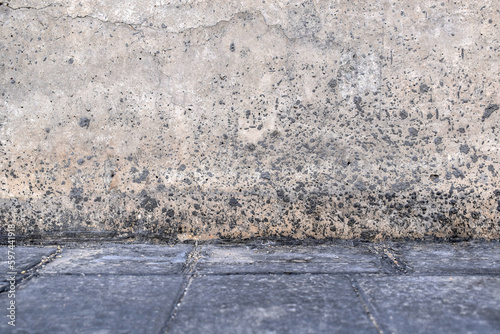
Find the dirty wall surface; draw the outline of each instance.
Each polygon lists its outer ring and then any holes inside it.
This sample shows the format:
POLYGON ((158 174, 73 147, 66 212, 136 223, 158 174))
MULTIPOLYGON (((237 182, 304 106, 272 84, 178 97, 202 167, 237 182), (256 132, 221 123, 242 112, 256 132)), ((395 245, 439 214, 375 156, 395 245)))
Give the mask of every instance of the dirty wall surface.
POLYGON ((500 120, 500 4, 495 1, 363 1, 135 1, 11 0, 0 5, 0 211, 3 235, 7 223, 15 223, 17 235, 38 238, 57 236, 138 236, 185 239, 270 237, 317 238, 500 238, 499 132, 500 120))

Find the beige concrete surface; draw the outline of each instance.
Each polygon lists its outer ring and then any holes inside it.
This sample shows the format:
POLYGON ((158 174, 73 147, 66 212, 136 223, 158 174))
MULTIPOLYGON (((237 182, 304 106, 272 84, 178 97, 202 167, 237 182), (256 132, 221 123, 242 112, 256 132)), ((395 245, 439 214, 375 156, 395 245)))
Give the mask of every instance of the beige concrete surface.
POLYGON ((162 237, 182 240, 193 239, 267 237, 318 238, 500 238, 499 132, 500 120, 500 4, 496 1, 387 1, 249 1, 143 1, 10 0, 0 5, 0 217, 3 229, 6 223, 15 223, 18 235, 42 238, 61 234, 162 237))

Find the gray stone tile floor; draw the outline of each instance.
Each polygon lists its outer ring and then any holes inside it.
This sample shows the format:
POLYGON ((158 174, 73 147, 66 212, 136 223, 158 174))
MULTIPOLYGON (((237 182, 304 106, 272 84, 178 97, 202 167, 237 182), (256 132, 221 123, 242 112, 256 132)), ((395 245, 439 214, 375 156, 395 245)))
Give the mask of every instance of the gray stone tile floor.
POLYGON ((471 242, 453 243, 401 242, 367 243, 350 241, 313 245, 289 245, 270 242, 253 242, 245 244, 182 244, 172 245, 96 243, 38 247, 21 245, 15 248, 15 285, 11 285, 6 246, 0 247, 0 267, 2 271, 0 308, 4 314, 0 319, 0 333, 327 333, 500 333, 500 242, 471 242), (15 327, 9 325, 9 304, 15 300, 15 327), (9 296, 15 289, 15 297, 9 296))

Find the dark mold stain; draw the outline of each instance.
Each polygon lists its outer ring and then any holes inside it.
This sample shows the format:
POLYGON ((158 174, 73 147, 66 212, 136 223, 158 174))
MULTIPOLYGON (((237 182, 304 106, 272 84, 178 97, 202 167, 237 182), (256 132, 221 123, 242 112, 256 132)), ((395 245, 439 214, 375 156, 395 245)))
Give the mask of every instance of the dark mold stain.
POLYGON ((149 174, 149 171, 145 169, 144 169, 141 174, 137 177, 133 179, 133 182, 136 183, 140 183, 145 182, 149 174))
POLYGON ((88 128, 90 123, 90 119, 87 117, 82 117, 80 118, 78 123, 80 127, 88 128))
POLYGON ((232 207, 242 207, 242 206, 236 198, 232 197, 231 197, 229 201, 229 205, 232 207))
POLYGON ((431 90, 430 88, 427 84, 423 83, 419 86, 421 87, 419 88, 421 93, 427 93, 431 90))
POLYGON ((74 200, 75 204, 79 204, 83 199, 82 196, 83 192, 83 188, 79 187, 73 187, 70 191, 70 199, 74 200))
POLYGON ((493 112, 497 111, 500 107, 496 104, 490 104, 489 106, 485 108, 482 118, 483 121, 491 116, 493 112))
POLYGON ((149 212, 153 212, 154 210, 154 209, 158 207, 158 201, 155 199, 151 197, 147 196, 145 196, 143 200, 141 202, 140 206, 144 209, 149 212))
POLYGON ((327 83, 329 84, 327 84, 330 89, 334 92, 336 91, 337 84, 337 80, 336 79, 332 79, 327 83))
POLYGON ((271 177, 270 173, 266 171, 267 172, 262 172, 260 175, 261 178, 263 179, 270 180, 271 178, 271 177))
POLYGON ((460 152, 466 154, 468 154, 470 151, 470 149, 468 145, 466 144, 464 144, 460 146, 460 152))

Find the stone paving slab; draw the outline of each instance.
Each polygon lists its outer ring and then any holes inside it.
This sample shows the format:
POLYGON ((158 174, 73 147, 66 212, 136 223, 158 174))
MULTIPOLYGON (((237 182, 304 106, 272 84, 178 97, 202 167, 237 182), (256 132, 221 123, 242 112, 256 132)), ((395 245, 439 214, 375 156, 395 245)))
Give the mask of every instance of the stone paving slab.
MULTIPOLYGON (((18 272, 28 269, 36 265, 41 262, 44 257, 48 257, 52 254, 56 252, 57 248, 55 247, 48 247, 18 246, 13 249, 15 257, 16 268, 18 272)), ((9 250, 7 246, 2 246, 0 249, 0 272, 4 273, 9 271, 8 260, 8 250, 9 250)))
MULTIPOLYGON (((348 244, 339 242, 325 245, 286 245, 255 243, 232 245, 217 244, 193 245, 109 244, 74 245, 66 247, 44 267, 37 267, 31 275, 16 285, 16 296, 18 325, 15 330, 7 325, 7 316, 0 324, 0 333, 164 333, 167 327, 167 333, 349 333, 353 332, 418 333, 500 333, 500 274, 497 270, 500 257, 497 243, 469 243, 447 244, 439 243, 397 242, 348 244)), ((42 257, 55 252, 55 248, 26 247, 24 259, 29 267, 38 264, 42 257)), ((5 310, 9 300, 5 291, 0 296, 0 307, 5 310)))
MULTIPOLYGON (((16 281, 25 276, 22 272, 26 271, 40 263, 43 259, 48 257, 57 251, 57 247, 49 247, 17 246, 13 249, 10 250, 14 252, 15 260, 14 258, 15 264, 16 281)), ((6 246, 0 246, 0 274, 1 272, 0 281, 0 291, 3 291, 8 285, 8 272, 11 272, 8 261, 8 254, 9 248, 6 246)))
POLYGON ((401 259, 408 269, 416 273, 433 274, 431 273, 450 274, 500 274, 500 242, 480 243, 455 243, 451 244, 447 243, 434 244, 428 243, 411 243, 399 244, 392 248, 400 255, 401 259))
POLYGON ((381 272, 382 268, 380 256, 372 252, 366 247, 359 246, 355 247, 342 245, 324 246, 246 246, 232 245, 228 246, 215 245, 202 246, 201 255, 196 267, 197 272, 201 274, 248 273, 346 273, 359 272, 372 273, 381 272))
POLYGON ((173 246, 157 245, 130 245, 112 244, 101 247, 64 249, 61 257, 46 266, 46 267, 39 271, 44 274, 54 273, 77 274, 146 274, 181 273, 188 254, 192 249, 192 245, 177 245, 173 246))
POLYGON ((370 277, 358 279, 358 283, 373 315, 384 332, 389 333, 500 333, 500 277, 482 276, 395 276, 391 277, 370 277))
POLYGON ((342 333, 377 333, 376 329, 370 321, 351 286, 350 280, 342 276, 303 274, 305 275, 245 275, 203 276, 195 278, 189 287, 170 329, 169 333, 342 333))
MULTIPOLYGON (((113 276, 96 276, 66 275, 33 278, 27 285, 20 287, 16 297, 17 312, 16 317, 17 321, 15 328, 9 326, 4 319, 0 322, 0 333, 49 333, 53 334, 82 333, 159 333, 172 311, 181 287, 183 278, 177 275, 129 276, 125 275, 113 276)), ((7 305, 8 301, 4 293, 0 297, 0 305, 7 305)))

